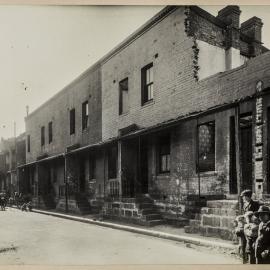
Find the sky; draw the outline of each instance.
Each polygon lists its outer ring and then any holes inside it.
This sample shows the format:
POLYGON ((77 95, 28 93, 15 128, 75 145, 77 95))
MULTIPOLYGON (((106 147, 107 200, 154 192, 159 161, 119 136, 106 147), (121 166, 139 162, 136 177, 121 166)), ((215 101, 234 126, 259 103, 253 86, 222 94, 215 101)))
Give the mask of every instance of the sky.
MULTIPOLYGON (((29 106, 29 112, 34 110, 68 84, 149 19, 163 8, 163 6, 77 6, 16 6, 0 5, 0 137, 8 138, 14 136, 14 122, 16 122, 16 136, 25 130, 24 118, 26 114, 26 106, 29 106)), ((241 22, 255 15, 264 21, 262 38, 265 46, 270 48, 270 17, 270 6, 239 6, 242 11, 241 22)), ((201 6, 214 15, 224 6, 201 6)))

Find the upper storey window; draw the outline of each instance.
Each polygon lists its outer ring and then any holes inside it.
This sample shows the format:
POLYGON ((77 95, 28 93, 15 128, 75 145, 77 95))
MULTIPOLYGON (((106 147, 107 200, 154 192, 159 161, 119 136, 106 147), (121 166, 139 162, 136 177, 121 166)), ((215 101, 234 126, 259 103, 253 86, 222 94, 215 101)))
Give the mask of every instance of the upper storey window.
POLYGON ((153 63, 151 63, 146 66, 142 68, 141 73, 142 94, 142 105, 152 100, 153 100, 153 90, 154 92, 153 85, 153 63))
POLYGON ((75 108, 74 108, 70 110, 70 135, 74 134, 75 132, 75 108))
POLYGON ((86 129, 88 126, 89 113, 88 106, 88 101, 84 101, 86 102, 82 103, 82 130, 86 129))
POLYGON ((123 114, 128 113, 129 109, 129 102, 128 85, 128 78, 125 78, 125 79, 119 82, 119 115, 123 114))

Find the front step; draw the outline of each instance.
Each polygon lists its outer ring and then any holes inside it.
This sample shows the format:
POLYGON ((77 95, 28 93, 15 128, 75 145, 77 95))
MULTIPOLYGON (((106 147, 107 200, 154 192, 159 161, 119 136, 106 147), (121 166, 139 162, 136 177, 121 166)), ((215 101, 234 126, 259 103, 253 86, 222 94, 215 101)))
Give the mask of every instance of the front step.
POLYGON ((201 208, 200 212, 195 213, 194 217, 190 220, 189 225, 184 227, 186 233, 199 233, 204 236, 211 236, 218 237, 223 239, 232 240, 234 239, 233 231, 234 227, 234 222, 235 218, 238 214, 238 204, 237 200, 222 200, 216 201, 207 201, 206 206, 201 208))
POLYGON ((119 219, 119 220, 142 225, 147 226, 153 226, 163 224, 166 222, 162 217, 158 209, 155 205, 153 200, 147 196, 140 196, 136 198, 122 198, 122 200, 112 201, 105 202, 102 212, 105 218, 114 219, 119 219))

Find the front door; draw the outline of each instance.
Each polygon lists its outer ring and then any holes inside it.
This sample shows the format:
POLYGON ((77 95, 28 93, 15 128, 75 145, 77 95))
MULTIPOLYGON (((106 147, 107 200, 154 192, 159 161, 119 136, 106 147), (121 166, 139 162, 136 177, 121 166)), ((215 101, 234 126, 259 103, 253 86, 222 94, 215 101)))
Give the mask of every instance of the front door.
POLYGON ((240 122, 241 146, 241 158, 242 162, 241 166, 242 170, 242 181, 243 183, 242 190, 248 189, 252 190, 252 124, 252 120, 251 116, 249 116, 241 118, 240 122))
POLYGON ((140 150, 140 172, 141 170, 140 177, 141 193, 144 194, 148 193, 148 143, 146 139, 142 139, 141 141, 140 150))
POLYGON ((85 190, 85 162, 84 158, 81 158, 80 163, 80 172, 79 176, 80 174, 79 180, 80 178, 79 185, 79 192, 84 192, 85 190))

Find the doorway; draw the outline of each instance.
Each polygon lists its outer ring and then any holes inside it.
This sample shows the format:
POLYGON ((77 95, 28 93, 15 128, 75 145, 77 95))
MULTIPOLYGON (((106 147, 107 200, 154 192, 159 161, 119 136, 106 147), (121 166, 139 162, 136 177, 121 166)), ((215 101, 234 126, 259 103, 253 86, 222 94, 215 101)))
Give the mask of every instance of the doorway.
POLYGON ((252 190, 252 114, 250 113, 248 114, 242 115, 240 119, 240 124, 241 154, 241 158, 242 178, 242 190, 248 189, 252 190))
POLYGON ((139 178, 140 183, 140 187, 141 187, 139 191, 143 194, 147 194, 148 192, 148 140, 145 138, 141 138, 139 147, 140 149, 140 180, 139 178))

